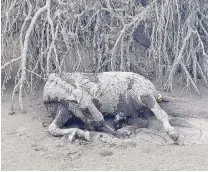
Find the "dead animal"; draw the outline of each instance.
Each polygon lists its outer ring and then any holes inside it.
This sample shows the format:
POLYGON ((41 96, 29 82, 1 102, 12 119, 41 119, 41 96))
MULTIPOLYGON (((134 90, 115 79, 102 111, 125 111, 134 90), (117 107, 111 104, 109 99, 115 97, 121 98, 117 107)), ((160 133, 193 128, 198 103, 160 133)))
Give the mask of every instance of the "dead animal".
MULTIPOLYGON (((104 72, 102 73, 63 73, 60 75, 54 74, 50 74, 47 82, 44 87, 43 98, 45 104, 58 103, 51 112, 55 113, 55 118, 49 127, 49 132, 53 135, 65 135, 69 134, 73 139, 76 135, 88 140, 90 140, 89 132, 76 128, 61 129, 61 127, 74 115, 86 124, 101 131, 116 135, 117 131, 105 123, 104 116, 111 114, 115 116, 120 112, 118 106, 121 100, 121 96, 126 96, 128 100, 126 102, 134 106, 133 112, 126 115, 130 116, 134 114, 142 108, 147 108, 151 110, 158 120, 162 122, 165 130, 171 139, 178 141, 179 133, 170 125, 167 113, 162 109, 161 109, 156 100, 157 92, 152 82, 140 75, 130 72, 104 72)), ((125 110, 121 113, 127 113, 125 110)), ((126 106, 127 110, 128 106, 126 106)))

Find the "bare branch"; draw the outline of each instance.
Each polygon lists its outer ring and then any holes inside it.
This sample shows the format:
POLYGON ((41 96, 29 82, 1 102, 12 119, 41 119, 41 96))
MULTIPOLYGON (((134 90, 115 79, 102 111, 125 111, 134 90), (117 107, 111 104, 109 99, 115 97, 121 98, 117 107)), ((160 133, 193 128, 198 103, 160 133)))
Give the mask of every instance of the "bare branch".
POLYGON ((18 57, 14 59, 9 62, 5 63, 2 67, 1 65, 1 70, 3 70, 7 67, 6 66, 10 65, 15 62, 21 60, 21 56, 18 57))

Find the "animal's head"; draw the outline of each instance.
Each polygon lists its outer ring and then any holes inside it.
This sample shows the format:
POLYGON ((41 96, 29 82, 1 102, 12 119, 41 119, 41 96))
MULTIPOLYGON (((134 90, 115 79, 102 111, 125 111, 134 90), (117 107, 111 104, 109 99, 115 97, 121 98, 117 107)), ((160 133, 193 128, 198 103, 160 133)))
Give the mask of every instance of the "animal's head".
POLYGON ((95 99, 85 91, 84 90, 80 88, 81 89, 77 89, 73 90, 71 96, 67 97, 66 100, 68 102, 73 102, 77 105, 76 106, 83 114, 84 115, 90 119, 91 119, 95 122, 97 122, 104 121, 103 116, 99 111, 98 109, 102 106, 101 105, 97 99, 95 99))
POLYGON ((100 106, 99 102, 94 100, 93 97, 81 88, 74 87, 74 86, 60 78, 57 74, 51 74, 49 77, 44 89, 44 93, 43 94, 44 100, 50 100, 48 101, 54 100, 68 104, 68 108, 74 113, 74 115, 78 117, 83 116, 87 119, 90 119, 96 123, 100 125, 100 121, 104 122, 104 120, 102 114, 98 111, 98 106, 96 107, 98 104, 100 108, 100 106))

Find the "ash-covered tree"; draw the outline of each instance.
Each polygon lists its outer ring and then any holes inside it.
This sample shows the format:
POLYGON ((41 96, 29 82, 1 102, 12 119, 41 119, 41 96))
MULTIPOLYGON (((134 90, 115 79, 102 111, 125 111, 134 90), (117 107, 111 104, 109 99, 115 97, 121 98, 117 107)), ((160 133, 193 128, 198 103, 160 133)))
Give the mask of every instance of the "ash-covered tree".
POLYGON ((182 1, 174 0, 72 0, 2 0, 1 7, 2 11, 2 15, 1 19, 2 23, 2 62, 1 66, 2 78, 2 88, 6 89, 6 83, 12 76, 13 68, 17 71, 12 99, 14 99, 15 93, 19 91, 19 101, 22 110, 23 108, 23 90, 29 87, 33 91, 39 81, 48 77, 48 73, 55 72, 60 73, 64 71, 102 72, 103 71, 133 71, 150 78, 155 78, 160 81, 161 89, 173 90, 173 79, 178 75, 187 88, 192 87, 199 94, 197 86, 197 80, 202 79, 207 85, 208 73, 208 4, 207 0, 186 0, 182 1))

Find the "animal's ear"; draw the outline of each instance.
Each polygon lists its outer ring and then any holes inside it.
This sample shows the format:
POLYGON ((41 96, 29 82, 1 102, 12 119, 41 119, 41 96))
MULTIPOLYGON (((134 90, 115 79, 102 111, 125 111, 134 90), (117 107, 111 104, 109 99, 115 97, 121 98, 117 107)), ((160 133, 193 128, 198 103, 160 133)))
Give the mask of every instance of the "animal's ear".
POLYGON ((66 99, 66 101, 70 101, 77 102, 75 95, 70 95, 72 96, 68 96, 66 99))
POLYGON ((80 102, 81 101, 83 97, 83 93, 82 90, 78 89, 75 89, 73 92, 74 96, 75 94, 76 100, 79 104, 80 102))
POLYGON ((81 102, 83 95, 83 94, 82 90, 78 89, 75 89, 72 93, 71 95, 66 98, 66 101, 73 101, 79 103, 81 102))

